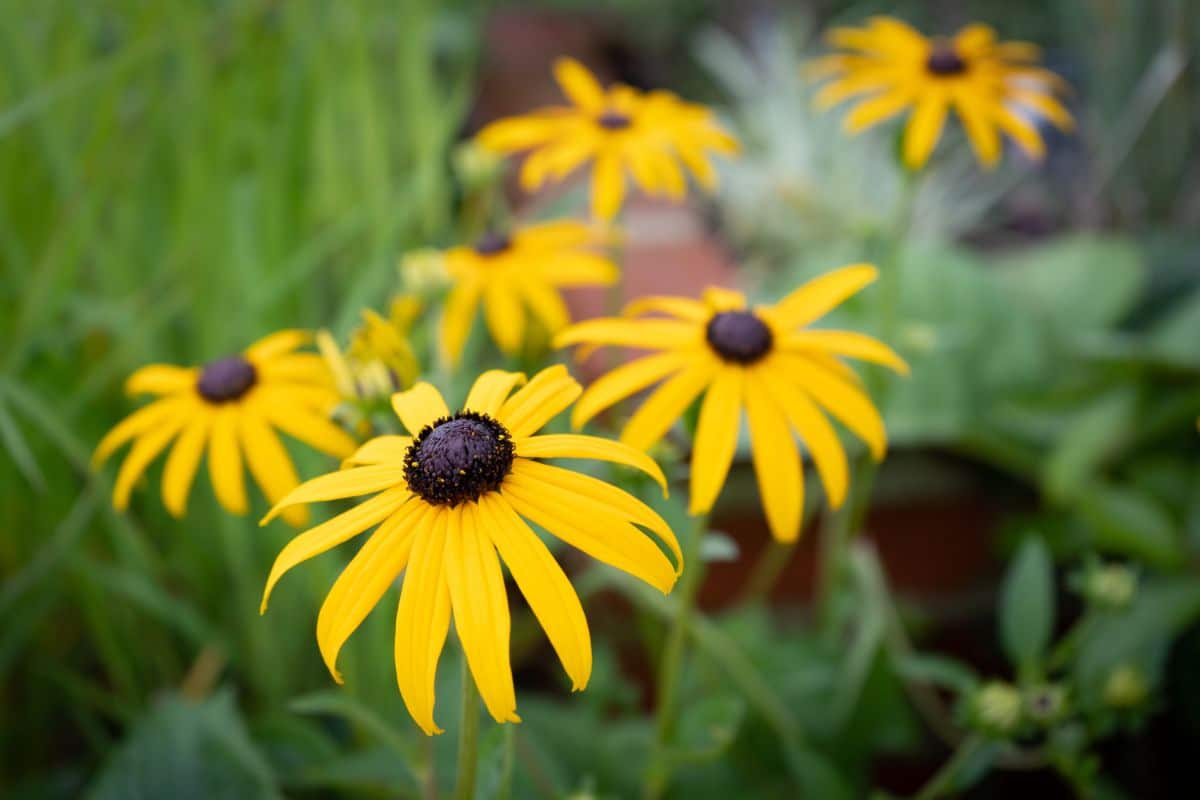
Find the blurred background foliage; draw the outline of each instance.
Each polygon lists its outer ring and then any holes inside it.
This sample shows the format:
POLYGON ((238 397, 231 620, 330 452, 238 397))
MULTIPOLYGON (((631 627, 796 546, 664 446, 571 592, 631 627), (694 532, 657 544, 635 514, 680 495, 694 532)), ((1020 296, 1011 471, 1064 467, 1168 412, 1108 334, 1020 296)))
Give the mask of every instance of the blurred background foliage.
MULTIPOLYGON (((915 368, 885 401, 894 450, 875 493, 885 510, 956 492, 985 500, 996 519, 995 566, 974 611, 892 595, 872 547, 858 549, 834 639, 809 629, 799 608, 756 604, 700 622, 692 635, 701 654, 686 676, 675 797, 864 796, 873 784, 909 792, 938 767, 945 737, 959 752, 943 793, 1074 792, 1087 796, 1176 797, 1197 786, 1185 754, 1200 740, 1200 581, 1200 457, 1195 424, 1200 404, 1200 12, 1186 0, 1075 0, 948 3, 811 2, 525 3, 490 9, 471 2, 118 2, 10 2, 0 9, 0 650, 0 784, 6 797, 175 797, 418 796, 432 762, 444 790, 452 784, 453 740, 420 736, 408 722, 393 682, 390 615, 374 613, 344 651, 345 687, 331 684, 312 642, 314 612, 348 553, 312 561, 262 619, 254 613, 267 565, 290 531, 224 515, 199 480, 186 521, 171 521, 152 492, 137 492, 129 515, 111 512, 108 477, 87 467, 93 443, 130 407, 119 384, 143 362, 198 363, 281 327, 325 325, 342 332, 392 289, 401 252, 456 242, 466 223, 451 152, 468 127, 480 80, 506 45, 488 34, 495 17, 546 14, 585 19, 624 79, 675 87, 715 104, 747 145, 707 215, 755 294, 770 298, 832 264, 880 256, 902 192, 886 131, 844 140, 838 114, 816 115, 798 69, 824 26, 882 11, 941 32, 980 18, 1010 37, 1043 43, 1048 64, 1072 81, 1079 135, 1052 138, 1048 161, 1035 166, 1008 152, 1003 170, 987 175, 952 148, 920 185, 899 267, 898 346, 915 368), (1049 722, 1022 711, 1008 728, 998 678, 1019 692, 1019 704, 1050 680, 1068 692, 1070 709, 1049 722), (965 615, 988 642, 933 656, 941 623, 965 615), (1065 780, 1025 777, 1019 757, 1030 748, 1065 780), (1127 583, 1097 577, 1116 564, 1127 583)), ((598 612, 596 672, 587 693, 570 697, 528 619, 514 620, 523 726, 485 729, 479 796, 498 796, 512 771, 514 797, 635 796, 652 734, 641 676, 655 656, 665 606, 625 625, 612 574, 590 574, 583 592, 618 605, 598 612), (516 735, 517 765, 506 764, 505 735, 516 735)), ((448 649, 438 715, 454 720, 458 670, 448 649)), ((867 297, 844 313, 858 329, 879 328, 879 312, 867 297)), ((978 530, 937 530, 923 541, 984 535, 978 530)), ((323 463, 298 452, 302 475, 323 463)))

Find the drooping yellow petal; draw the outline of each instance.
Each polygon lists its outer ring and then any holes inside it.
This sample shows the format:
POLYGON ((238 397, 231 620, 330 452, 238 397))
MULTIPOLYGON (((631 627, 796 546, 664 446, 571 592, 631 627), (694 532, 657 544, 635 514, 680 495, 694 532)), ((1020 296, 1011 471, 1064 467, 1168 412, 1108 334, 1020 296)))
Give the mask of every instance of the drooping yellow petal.
POLYGON ((462 352, 468 338, 482 291, 482 285, 473 279, 458 283, 449 293, 441 318, 441 346, 443 356, 451 366, 456 366, 461 358, 462 352))
POLYGON ((907 363, 888 346, 870 336, 850 331, 826 330, 807 330, 790 334, 781 340, 779 350, 818 350, 837 355, 858 359, 885 366, 901 374, 907 375, 910 371, 907 363))
POLYGON ((162 420, 178 412, 188 400, 169 396, 153 402, 131 413, 109 431, 98 444, 91 460, 93 468, 97 467, 107 459, 115 451, 135 437, 147 431, 162 420))
MULTIPOLYGON (((246 462, 254 479, 271 505, 275 505, 300 482, 288 452, 264 419, 255 410, 247 409, 238 416, 240 437, 246 462)), ((297 527, 307 524, 309 519, 308 508, 296 504, 283 511, 283 517, 288 524, 297 527)))
POLYGON ((163 395, 184 392, 194 388, 197 377, 197 369, 160 364, 143 366, 130 375, 125 384, 125 390, 128 395, 150 394, 163 395))
POLYGON ((594 216, 603 221, 612 220, 620 209, 625 195, 625 181, 619 156, 613 152, 606 151, 597 156, 592 172, 591 205, 594 216))
POLYGON ((701 403, 691 464, 689 513, 694 515, 709 512, 723 486, 735 453, 742 401, 744 369, 738 367, 724 366, 716 374, 701 403))
POLYGON ((464 404, 464 409, 486 414, 495 417, 499 412, 502 405, 514 388, 526 382, 526 376, 522 373, 499 370, 490 370, 481 374, 473 384, 464 404))
POLYGON ((318 415, 295 403, 286 390, 264 387, 262 391, 255 394, 252 406, 273 425, 283 432, 320 451, 339 458, 346 458, 355 451, 357 444, 353 438, 330 420, 318 415))
POLYGON ((293 505, 354 497, 378 492, 395 487, 406 488, 403 465, 390 463, 357 467, 316 477, 296 487, 280 500, 261 521, 260 525, 266 525, 285 508, 293 505))
POLYGON ((280 551, 274 562, 265 585, 260 607, 260 613, 265 613, 271 592, 280 578, 293 567, 346 541, 397 512, 413 497, 406 487, 394 487, 296 536, 280 551))
POLYGON ((1002 152, 1000 140, 995 125, 988 116, 986 104, 970 91, 965 89, 956 93, 955 105, 967 137, 980 163, 989 168, 997 163, 1002 152))
POLYGON ((1061 130, 1070 132, 1074 127, 1074 119, 1068 110, 1057 100, 1053 97, 1034 90, 1015 88, 1011 88, 1008 93, 1009 97, 1018 104, 1035 111, 1048 119, 1061 130))
POLYGON ((911 92, 901 88, 895 88, 875 95, 862 101, 843 120, 843 129, 850 134, 857 134, 904 111, 912 102, 911 92))
POLYGON ((453 620, 473 678, 488 711, 497 722, 519 722, 509 653, 510 617, 503 577, 495 548, 486 531, 487 521, 479 519, 477 504, 469 502, 445 511, 447 518, 445 565, 453 612, 453 620))
POLYGON ((424 528, 415 533, 401 590, 396 622, 394 658, 398 687, 408 712, 428 736, 443 732, 434 722, 435 682, 438 662, 447 636, 451 615, 451 603, 445 568, 446 528, 449 509, 438 508, 426 519, 424 528))
POLYGON ((859 95, 876 93, 889 88, 893 80, 881 70, 864 70, 858 73, 839 78, 825 86, 814 96, 813 105, 820 110, 826 110, 845 100, 859 95))
POLYGON ((815 361, 799 356, 781 353, 778 360, 787 367, 787 374, 795 376, 795 384, 804 392, 865 442, 876 460, 882 459, 886 451, 886 430, 880 414, 862 389, 815 361))
POLYGON ((784 542, 795 541, 800 533, 804 495, 804 482, 799 453, 783 413, 776 405, 754 371, 748 374, 745 392, 747 412, 752 444, 752 457, 760 493, 771 533, 778 540, 784 542))
POLYGON ((667 482, 662 470, 655 461, 643 452, 619 442, 592 436, 569 434, 550 434, 526 438, 516 442, 516 455, 525 458, 568 458, 601 460, 626 465, 640 470, 654 479, 662 488, 665 496, 667 492, 667 482))
POLYGON ((682 139, 675 143, 675 148, 680 158, 700 186, 710 192, 715 191, 718 184, 718 175, 711 161, 705 154, 702 147, 682 139))
POLYGON ((860 263, 842 267, 810 280, 794 290, 773 307, 765 310, 781 327, 792 328, 804 326, 822 317, 878 278, 878 270, 871 264, 860 263))
POLYGON ((248 509, 241 454, 238 439, 238 416, 241 409, 235 404, 225 404, 215 410, 209 442, 208 465, 211 482, 218 501, 228 511, 236 515, 244 515, 248 509))
POLYGON ((592 664, 592 654, 588 624, 578 596, 567 577, 546 546, 520 517, 505 499, 495 494, 488 494, 480 499, 481 516, 487 532, 538 622, 545 632, 571 681, 573 691, 583 690, 589 681, 592 664))
POLYGON ((578 429, 597 414, 616 403, 643 389, 674 371, 680 370, 692 361, 692 354, 679 351, 669 351, 640 358, 620 366, 607 373, 588 386, 572 410, 571 423, 573 428, 578 429))
POLYGON ((413 441, 411 437, 396 435, 382 435, 369 440, 356 450, 350 457, 345 460, 344 465, 360 465, 379 464, 402 465, 406 454, 413 441))
POLYGON ((326 666, 335 681, 342 684, 342 677, 336 667, 337 657, 343 645, 393 584, 407 563, 416 533, 433 513, 431 505, 410 501, 386 518, 355 555, 332 586, 318 613, 317 630, 318 646, 326 666))
POLYGON ((582 343, 601 344, 649 349, 670 349, 681 348, 700 344, 703 339, 703 326, 681 320, 653 319, 632 320, 612 318, 601 318, 580 322, 561 332, 554 339, 554 347, 561 348, 582 343))
POLYGON ((1030 122, 1014 113, 1011 109, 1001 106, 995 109, 994 114, 997 125, 1018 144, 1028 157, 1035 160, 1041 160, 1045 154, 1045 146, 1037 130, 1030 122))
POLYGON ((177 407, 174 411, 163 418, 137 438, 122 464, 114 484, 113 497, 113 507, 120 511, 127 509, 131 492, 135 484, 152 462, 191 419, 193 415, 184 407, 177 407))
POLYGON ((611 513, 597 513, 589 506, 586 514, 575 511, 569 504, 575 500, 575 496, 554 486, 544 485, 536 481, 514 480, 510 475, 500 493, 520 515, 534 522, 555 536, 592 557, 642 580, 665 594, 671 590, 677 578, 676 571, 661 550, 643 533, 611 513))
POLYGON ((666 521, 650 507, 624 490, 588 475, 526 459, 517 459, 506 482, 514 479, 523 486, 555 486, 571 496, 580 508, 586 506, 598 513, 612 517, 626 519, 650 530, 661 543, 669 549, 677 564, 677 573, 683 569, 682 554, 678 541, 666 521))
POLYGON ((332 386, 333 376, 329 364, 321 354, 307 353, 295 353, 271 359, 257 368, 258 376, 262 382, 303 383, 332 386))
POLYGON ((182 518, 186 511, 188 496, 205 449, 213 414, 203 409, 190 420, 174 444, 165 464, 162 481, 163 502, 169 513, 176 518, 182 518))
POLYGON ((948 99, 944 92, 932 92, 926 94, 918 103, 908 122, 903 142, 904 161, 909 168, 915 170, 924 166, 941 135, 948 107, 948 99))
POLYGON ((570 314, 565 303, 559 293, 550 285, 541 281, 529 279, 522 279, 517 284, 526 303, 548 333, 553 334, 566 327, 570 322, 570 314))
POLYGON ((705 358, 686 367, 659 386, 643 403, 628 421, 620 437, 621 441, 633 447, 645 450, 658 441, 680 417, 691 403, 710 382, 718 369, 716 358, 705 358))
POLYGON ((522 438, 534 434, 556 415, 564 410, 579 397, 583 389, 569 374, 564 365, 554 365, 539 372, 523 387, 505 401, 496 417, 508 430, 514 438, 522 438))
POLYGON ((524 337, 525 318, 516 289, 508 280, 496 276, 487 282, 484 292, 484 302, 485 318, 492 337, 502 352, 511 355, 519 350, 524 337))
POLYGON ((553 66, 554 77, 566 97, 576 106, 588 112, 599 113, 603 111, 606 103, 606 93, 589 70, 575 59, 564 57, 556 60, 553 66))
POLYGON ((416 384, 409 390, 393 394, 391 401, 394 411, 412 435, 417 436, 424 427, 441 418, 450 416, 450 412, 440 392, 433 386, 425 381, 416 384))
POLYGON ((279 331, 268 335, 260 339, 244 351, 245 358, 256 365, 263 364, 274 358, 288 354, 312 340, 312 334, 304 330, 289 329, 279 331))

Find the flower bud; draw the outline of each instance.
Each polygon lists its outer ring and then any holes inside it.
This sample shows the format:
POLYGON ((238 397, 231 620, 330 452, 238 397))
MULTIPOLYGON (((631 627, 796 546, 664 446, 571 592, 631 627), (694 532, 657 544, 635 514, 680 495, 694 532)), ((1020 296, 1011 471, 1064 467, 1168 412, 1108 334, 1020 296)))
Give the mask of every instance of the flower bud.
POLYGON ((1112 564, 1093 568, 1086 577, 1084 585, 1084 593, 1088 600, 1098 607, 1110 610, 1120 610, 1128 606, 1136 593, 1137 585, 1137 575, 1124 564, 1112 564))
POLYGON ((1023 701, 1021 694, 1017 688, 1005 682, 995 681, 982 686, 971 699, 972 719, 976 726, 986 732, 994 735, 1005 736, 1014 732, 1021 721, 1023 701))
POLYGON ((1048 725, 1056 722, 1064 717, 1067 710, 1067 693, 1061 686, 1054 684, 1042 684, 1025 690, 1024 705, 1028 717, 1040 725, 1048 725))
POLYGON ((1127 710, 1135 708, 1143 704, 1147 699, 1149 692, 1149 687, 1145 676, 1141 669, 1135 666, 1126 664, 1117 667, 1109 675, 1105 683, 1103 692, 1104 702, 1115 709, 1127 710))

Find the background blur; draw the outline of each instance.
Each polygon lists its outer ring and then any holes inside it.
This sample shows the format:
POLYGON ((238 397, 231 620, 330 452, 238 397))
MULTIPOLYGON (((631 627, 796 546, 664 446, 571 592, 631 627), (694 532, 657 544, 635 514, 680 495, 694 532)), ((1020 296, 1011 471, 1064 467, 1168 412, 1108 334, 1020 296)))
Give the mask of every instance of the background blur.
MULTIPOLYGON (((878 131, 849 141, 839 133, 840 113, 817 115, 799 70, 826 26, 885 12, 937 33, 977 20, 1044 46, 1046 63, 1073 83, 1077 136, 1048 131, 1049 158, 1037 166, 1010 149, 1000 170, 985 175, 952 140, 917 200, 916 236, 903 255, 901 350, 915 367, 886 408, 894 449, 881 474, 869 529, 920 649, 944 653, 937 665, 987 677, 1007 670, 996 636, 996 593, 1017 543, 1035 530, 1059 564, 1054 624, 1069 622, 1083 603, 1072 584, 1095 558, 1125 562, 1141 577, 1131 619, 1090 633, 1071 683, 1079 705, 1103 704, 1103 680, 1119 661, 1141 668, 1155 700, 1113 727, 1098 750, 1104 797, 1195 797, 1194 756, 1200 737, 1200 433, 1200 8, 1187 0, 1030 0, 922 3, 677 0, 602 3, 262 2, 13 0, 0 5, 0 790, 5 797, 152 797, 169 784, 182 797, 417 797, 424 749, 432 748, 444 787, 452 782, 453 736, 426 740, 409 721, 394 685, 390 611, 373 613, 342 655, 346 687, 335 688, 319 660, 313 634, 317 607, 348 555, 328 555, 295 572, 265 618, 256 614, 263 577, 290 530, 224 515, 199 479, 186 521, 170 520, 155 491, 136 491, 131 513, 115 515, 108 502, 111 472, 91 473, 87 460, 100 435, 131 408, 120 381, 144 362, 194 363, 227 353, 278 327, 328 327, 343 334, 364 306, 383 307, 403 251, 458 241, 468 172, 456 145, 485 121, 555 99, 548 66, 560 54, 576 55, 606 79, 669 88, 715 107, 746 144, 743 158, 725 169, 720 197, 676 207, 641 200, 630 231, 627 290, 691 292, 720 281, 773 297, 815 271, 853 260, 886 223, 901 180, 878 131)), ((898 688, 906 667, 865 648, 852 668, 803 632, 814 552, 803 546, 768 603, 725 614, 765 536, 748 467, 742 463, 716 515, 731 547, 715 565, 701 601, 794 709, 816 751, 859 797, 875 786, 901 794, 918 788, 946 755, 898 688)), ((586 601, 597 641, 597 670, 587 693, 570 696, 541 634, 517 620, 513 638, 522 714, 514 797, 633 796, 648 734, 649 659, 661 622, 629 619, 622 599, 604 593, 586 601)), ((688 675, 697 760, 680 775, 677 797, 784 796, 778 742, 702 664, 688 675)), ((1037 770, 994 772, 971 789, 977 797, 1067 795, 1062 778, 1037 770)), ((457 669, 448 649, 438 717, 455 719, 457 669)), ((550 214, 570 191, 528 201, 524 214, 550 214)), ((484 727, 484 779, 500 740, 484 727)), ((598 313, 598 297, 576 296, 577 312, 598 313)), ((299 453, 304 476, 328 465, 299 453)))

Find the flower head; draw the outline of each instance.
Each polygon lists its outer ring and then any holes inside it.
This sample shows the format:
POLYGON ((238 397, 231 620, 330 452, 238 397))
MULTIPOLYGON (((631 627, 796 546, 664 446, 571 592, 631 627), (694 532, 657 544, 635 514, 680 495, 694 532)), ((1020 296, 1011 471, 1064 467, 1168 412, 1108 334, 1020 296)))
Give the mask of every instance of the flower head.
POLYGON ((970 715, 975 726, 989 734, 1002 737, 1013 734, 1022 721, 1023 707, 1021 692, 1011 684, 1001 681, 992 681, 979 688, 971 698, 970 715))
POLYGON ((526 115, 500 120, 485 127, 476 138, 482 147, 501 154, 532 150, 521 169, 520 180, 525 191, 535 190, 548 181, 557 181, 585 163, 592 162, 591 202, 593 214, 604 221, 615 217, 624 200, 626 172, 645 193, 681 199, 686 194, 686 180, 680 161, 703 187, 712 190, 718 179, 708 156, 709 151, 731 156, 738 151, 738 142, 716 123, 709 108, 684 101, 672 93, 660 90, 645 93, 619 83, 605 90, 585 67, 570 58, 561 58, 554 64, 555 77, 571 105, 544 108, 526 115))
POLYGON ((592 228, 579 222, 561 221, 529 226, 509 233, 489 232, 471 245, 454 248, 445 253, 446 269, 453 283, 441 320, 441 343, 445 357, 454 365, 459 361, 478 307, 482 303, 488 329, 499 348, 506 354, 516 354, 525 338, 528 314, 537 320, 552 335, 571 322, 559 290, 566 287, 610 285, 618 279, 619 271, 615 264, 591 249, 598 243, 598 233, 592 228))
POLYGON ((1024 42, 997 42, 994 30, 977 23, 964 28, 951 38, 927 38, 906 24, 890 17, 873 17, 864 28, 836 27, 826 36, 832 45, 848 51, 820 58, 810 69, 817 78, 836 78, 816 95, 817 106, 826 108, 853 97, 866 96, 845 119, 845 128, 856 133, 912 108, 903 143, 904 162, 914 170, 924 165, 939 139, 948 111, 953 107, 980 162, 991 168, 1001 157, 1001 133, 1008 135, 1032 158, 1041 159, 1045 147, 1031 117, 1043 117, 1064 131, 1073 128, 1072 117, 1054 95, 1067 87, 1058 75, 1037 65, 1038 47, 1024 42))
MULTIPOLYGON (((163 501, 169 512, 179 518, 185 513, 189 491, 202 456, 207 448, 210 477, 219 503, 231 513, 244 514, 248 511, 242 460, 269 501, 275 503, 299 483, 292 461, 275 431, 279 430, 319 450, 341 458, 353 453, 356 442, 328 418, 338 399, 328 367, 318 354, 295 351, 311 337, 305 331, 287 330, 264 337, 240 354, 212 361, 202 367, 189 368, 167 365, 149 365, 134 372, 125 383, 127 393, 158 395, 157 399, 125 418, 100 441, 92 460, 99 465, 125 443, 134 442, 115 480, 113 504, 119 510, 126 509, 132 489, 152 461, 173 442, 163 473, 163 501)), ((285 516, 290 523, 301 526, 308 519, 304 509, 294 509, 285 516)))
POLYGON ((559 334, 556 345, 610 345, 658 351, 617 368, 591 384, 573 411, 572 424, 577 427, 612 405, 662 380, 626 424, 620 440, 642 450, 653 445, 703 392, 692 458, 690 510, 694 515, 710 510, 724 483, 734 455, 743 407, 748 417, 754 466, 769 526, 775 538, 788 542, 799 536, 804 492, 800 455, 793 434, 798 435, 809 449, 832 506, 842 503, 848 483, 847 460, 840 441, 822 408, 865 441, 876 458, 882 458, 887 443, 883 422, 853 372, 839 357, 858 358, 906 372, 907 366, 888 346, 853 331, 801 330, 875 279, 877 270, 868 264, 840 269, 805 284, 774 306, 748 307, 742 293, 710 288, 701 300, 678 297, 651 297, 634 301, 626 310, 627 318, 588 320, 559 334), (663 314, 666 318, 644 318, 649 313, 663 314))
POLYGON ((662 472, 650 457, 621 443, 580 435, 536 435, 541 427, 577 399, 582 388, 559 366, 544 370, 514 393, 524 375, 492 370, 477 378, 461 410, 452 413, 435 387, 423 382, 393 397, 394 409, 410 435, 388 435, 369 440, 348 461, 356 466, 307 481, 284 498, 264 521, 293 504, 375 494, 371 499, 298 536, 279 553, 264 590, 263 611, 275 583, 292 567, 378 525, 332 587, 318 615, 317 638, 325 663, 340 683, 335 661, 342 645, 402 572, 396 627, 395 663, 399 690, 412 717, 427 734, 440 732, 433 719, 436 667, 452 617, 474 680, 491 715, 499 722, 518 722, 509 654, 510 617, 501 566, 502 560, 549 638, 576 690, 587 686, 592 660, 589 630, 578 596, 545 544, 527 525, 526 519, 590 555, 668 592, 682 567, 680 548, 670 528, 655 511, 625 492, 596 478, 544 463, 542 459, 587 458, 620 463, 645 471, 666 488, 662 472), (636 526, 648 529, 672 552, 676 565, 636 526))
POLYGON ((362 324, 351 333, 349 346, 343 351, 329 332, 322 329, 317 336, 317 345, 334 377, 336 388, 343 399, 386 397, 398 390, 410 386, 418 375, 419 365, 406 335, 423 308, 422 302, 413 295, 401 294, 393 298, 387 318, 370 309, 361 311, 362 324))

